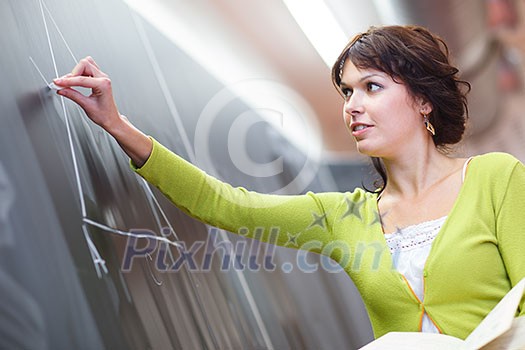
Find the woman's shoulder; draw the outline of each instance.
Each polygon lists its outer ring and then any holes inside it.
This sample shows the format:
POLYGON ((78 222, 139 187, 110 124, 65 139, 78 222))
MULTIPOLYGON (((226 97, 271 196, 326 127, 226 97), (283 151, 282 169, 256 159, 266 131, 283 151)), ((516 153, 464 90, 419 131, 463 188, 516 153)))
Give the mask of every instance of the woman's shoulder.
POLYGON ((499 184, 504 185, 514 176, 519 173, 525 173, 525 167, 521 161, 513 155, 505 152, 490 152, 488 153, 480 154, 472 157, 471 163, 467 172, 471 172, 476 174, 475 178, 485 183, 499 184))
POLYGON ((513 155, 509 153, 503 152, 489 152, 482 154, 476 155, 472 157, 473 161, 475 159, 478 165, 492 169, 496 170, 496 171, 502 167, 512 167, 522 162, 513 155))

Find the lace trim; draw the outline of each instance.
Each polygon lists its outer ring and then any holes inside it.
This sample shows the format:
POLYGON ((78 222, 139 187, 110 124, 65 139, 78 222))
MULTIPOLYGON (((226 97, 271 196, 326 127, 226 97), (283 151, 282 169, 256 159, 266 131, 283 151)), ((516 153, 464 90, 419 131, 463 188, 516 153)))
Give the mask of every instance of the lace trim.
POLYGON ((444 217, 408 226, 404 228, 398 228, 394 233, 385 234, 385 240, 389 247, 391 253, 398 251, 406 251, 431 245, 435 237, 436 237, 447 217, 446 215, 444 217))

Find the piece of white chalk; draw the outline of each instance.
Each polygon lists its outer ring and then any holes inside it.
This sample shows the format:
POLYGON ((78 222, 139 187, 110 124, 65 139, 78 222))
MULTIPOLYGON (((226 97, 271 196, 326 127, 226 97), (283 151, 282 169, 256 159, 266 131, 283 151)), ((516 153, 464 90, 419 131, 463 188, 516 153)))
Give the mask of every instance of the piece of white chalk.
POLYGON ((48 87, 53 90, 58 90, 56 91, 64 89, 66 87, 62 87, 57 85, 53 82, 52 82, 48 84, 48 87))

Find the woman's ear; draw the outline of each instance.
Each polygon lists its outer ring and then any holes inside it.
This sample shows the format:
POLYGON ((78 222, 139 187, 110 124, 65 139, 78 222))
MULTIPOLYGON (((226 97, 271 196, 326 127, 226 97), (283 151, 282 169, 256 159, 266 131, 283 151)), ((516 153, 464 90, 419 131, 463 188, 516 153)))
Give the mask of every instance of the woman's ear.
POLYGON ((421 97, 417 99, 417 101, 419 108, 420 113, 425 115, 429 115, 432 111, 433 110, 432 105, 427 99, 421 97))

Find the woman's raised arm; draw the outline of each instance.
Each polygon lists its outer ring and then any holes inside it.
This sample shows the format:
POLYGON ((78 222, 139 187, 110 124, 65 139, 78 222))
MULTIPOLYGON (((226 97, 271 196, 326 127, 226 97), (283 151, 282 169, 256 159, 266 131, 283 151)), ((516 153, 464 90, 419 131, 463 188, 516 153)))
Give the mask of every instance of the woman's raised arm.
POLYGON ((205 223, 266 242, 321 253, 325 245, 334 240, 332 228, 335 223, 345 219, 348 203, 361 200, 360 193, 355 192, 348 198, 343 194, 334 193, 285 196, 264 194, 248 191, 241 187, 234 187, 211 176, 164 147, 159 143, 141 132, 119 113, 113 97, 110 79, 99 68, 92 58, 86 57, 76 66, 71 73, 55 81, 56 85, 65 88, 57 92, 61 95, 67 97, 81 106, 91 120, 103 128, 113 136, 132 160, 134 170, 149 182, 161 190, 175 205, 188 214, 205 223), (88 88, 92 90, 91 96, 86 96, 72 88, 77 86, 88 88))

